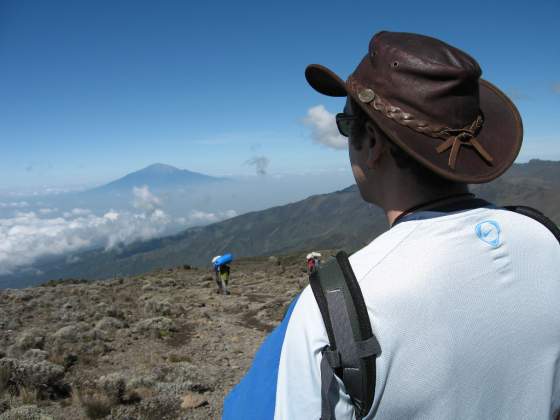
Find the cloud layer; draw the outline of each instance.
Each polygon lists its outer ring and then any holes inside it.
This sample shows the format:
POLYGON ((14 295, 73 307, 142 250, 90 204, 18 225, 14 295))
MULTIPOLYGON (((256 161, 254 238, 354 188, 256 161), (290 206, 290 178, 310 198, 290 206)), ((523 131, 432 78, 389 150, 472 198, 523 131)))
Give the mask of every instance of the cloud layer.
POLYGON ((125 244, 138 240, 146 240, 161 234, 165 229, 170 220, 162 210, 157 209, 150 213, 133 214, 128 212, 120 213, 112 210, 99 217, 84 209, 75 209, 70 212, 65 212, 61 217, 51 218, 43 218, 35 212, 18 212, 14 218, 0 220, 0 274, 7 274, 20 267, 28 266, 41 257, 67 254, 88 248, 101 246, 110 249, 121 243, 125 244))
POLYGON ((161 207, 162 203, 161 199, 151 192, 147 186, 133 187, 133 210, 129 211, 110 210, 101 215, 94 214, 90 209, 76 208, 53 217, 57 210, 49 208, 40 208, 35 211, 25 211, 20 209, 29 206, 24 202, 11 203, 5 206, 17 210, 14 217, 0 219, 0 275, 8 274, 21 269, 28 269, 41 257, 68 255, 67 262, 77 259, 72 254, 89 248, 102 247, 108 250, 118 246, 140 240, 146 240, 169 233, 171 228, 178 229, 196 225, 203 225, 220 221, 238 215, 234 210, 215 212, 206 212, 198 210, 191 210, 188 216, 175 219, 169 216, 161 207))
POLYGON ((307 115, 304 119, 303 122, 311 128, 311 136, 314 142, 335 149, 347 149, 347 139, 339 134, 334 115, 327 111, 323 105, 318 105, 309 109, 307 115))

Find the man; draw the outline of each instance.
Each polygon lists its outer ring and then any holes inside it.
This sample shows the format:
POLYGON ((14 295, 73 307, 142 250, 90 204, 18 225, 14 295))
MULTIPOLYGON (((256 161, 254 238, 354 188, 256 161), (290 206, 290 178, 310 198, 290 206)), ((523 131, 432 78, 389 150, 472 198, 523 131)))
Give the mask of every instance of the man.
POLYGON ((230 268, 229 263, 233 262, 233 255, 230 253, 228 253, 223 255, 219 255, 212 258, 211 263, 213 268, 215 281, 216 281, 217 289, 216 293, 229 295, 230 293, 227 288, 228 286, 230 275, 230 268))
MULTIPOLYGON (((556 266, 560 258, 560 247, 552 233, 539 223, 525 216, 478 201, 469 194, 467 184, 489 182, 505 172, 518 155, 522 138, 521 119, 514 105, 499 89, 480 78, 481 71, 476 61, 465 53, 438 40, 415 34, 381 32, 372 37, 367 54, 346 82, 324 66, 312 65, 306 69, 306 79, 319 93, 347 98, 343 113, 336 116, 340 133, 349 138, 349 155, 354 177, 364 200, 383 208, 391 229, 349 258, 366 304, 368 316, 382 352, 376 357, 375 397, 366 419, 555 419, 560 409, 560 274, 556 266)), ((248 375, 226 400, 223 418, 319 419, 322 413, 321 386, 321 353, 329 343, 322 317, 310 287, 306 288, 292 305, 283 323, 263 344, 248 375), (261 391, 252 393, 254 400, 274 402, 253 412, 243 405, 247 384, 258 390, 267 361, 273 397, 261 391), (274 351, 279 353, 277 362, 272 361, 274 351)), ((327 397, 336 419, 354 419, 354 407, 340 380, 337 392, 327 397)))
POLYGON ((307 262, 307 271, 308 275, 319 268, 320 266, 320 262, 321 254, 315 251, 308 254, 307 254, 306 258, 307 262))

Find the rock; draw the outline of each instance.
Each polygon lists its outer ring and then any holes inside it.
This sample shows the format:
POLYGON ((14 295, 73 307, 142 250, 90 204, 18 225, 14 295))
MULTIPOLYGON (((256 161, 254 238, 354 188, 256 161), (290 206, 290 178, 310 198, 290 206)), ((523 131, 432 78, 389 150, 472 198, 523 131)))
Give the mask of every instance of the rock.
POLYGON ((38 407, 34 405, 24 405, 19 407, 11 409, 0 414, 0 420, 54 420, 54 417, 44 413, 38 407))
POLYGON ((181 408, 184 409, 191 409, 200 407, 208 404, 208 400, 203 396, 199 394, 192 393, 188 393, 182 397, 181 408))

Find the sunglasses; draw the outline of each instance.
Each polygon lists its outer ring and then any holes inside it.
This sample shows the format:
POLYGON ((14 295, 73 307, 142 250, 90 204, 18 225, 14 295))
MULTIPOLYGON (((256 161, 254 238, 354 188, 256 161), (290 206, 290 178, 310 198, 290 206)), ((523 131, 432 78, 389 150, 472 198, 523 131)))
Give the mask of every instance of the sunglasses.
POLYGON ((361 121, 361 118, 350 114, 342 113, 338 113, 335 118, 338 130, 341 135, 345 137, 349 137, 354 123, 361 121))

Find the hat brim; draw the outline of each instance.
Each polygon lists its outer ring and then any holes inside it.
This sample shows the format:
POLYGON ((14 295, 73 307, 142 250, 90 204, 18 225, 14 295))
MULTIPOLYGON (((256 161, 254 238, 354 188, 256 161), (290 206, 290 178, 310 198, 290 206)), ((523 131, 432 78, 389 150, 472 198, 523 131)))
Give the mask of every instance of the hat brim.
POLYGON ((458 182, 475 184, 488 182, 500 176, 512 165, 521 148, 523 133, 521 118, 517 109, 508 97, 496 87, 481 78, 479 82, 479 92, 480 108, 484 116, 484 124, 476 139, 493 158, 493 163, 486 162, 472 146, 461 146, 454 170, 449 165, 449 150, 442 153, 435 151, 443 140, 425 135, 397 123, 360 101, 358 95, 352 88, 330 69, 313 63, 305 71, 306 80, 317 92, 330 96, 339 97, 350 96, 376 123, 390 139, 418 162, 444 178, 458 182))
POLYGON ((347 96, 347 91, 345 82, 335 73, 326 67, 318 64, 310 64, 305 71, 305 77, 309 84, 318 92, 325 95, 335 97, 340 97, 347 96))

